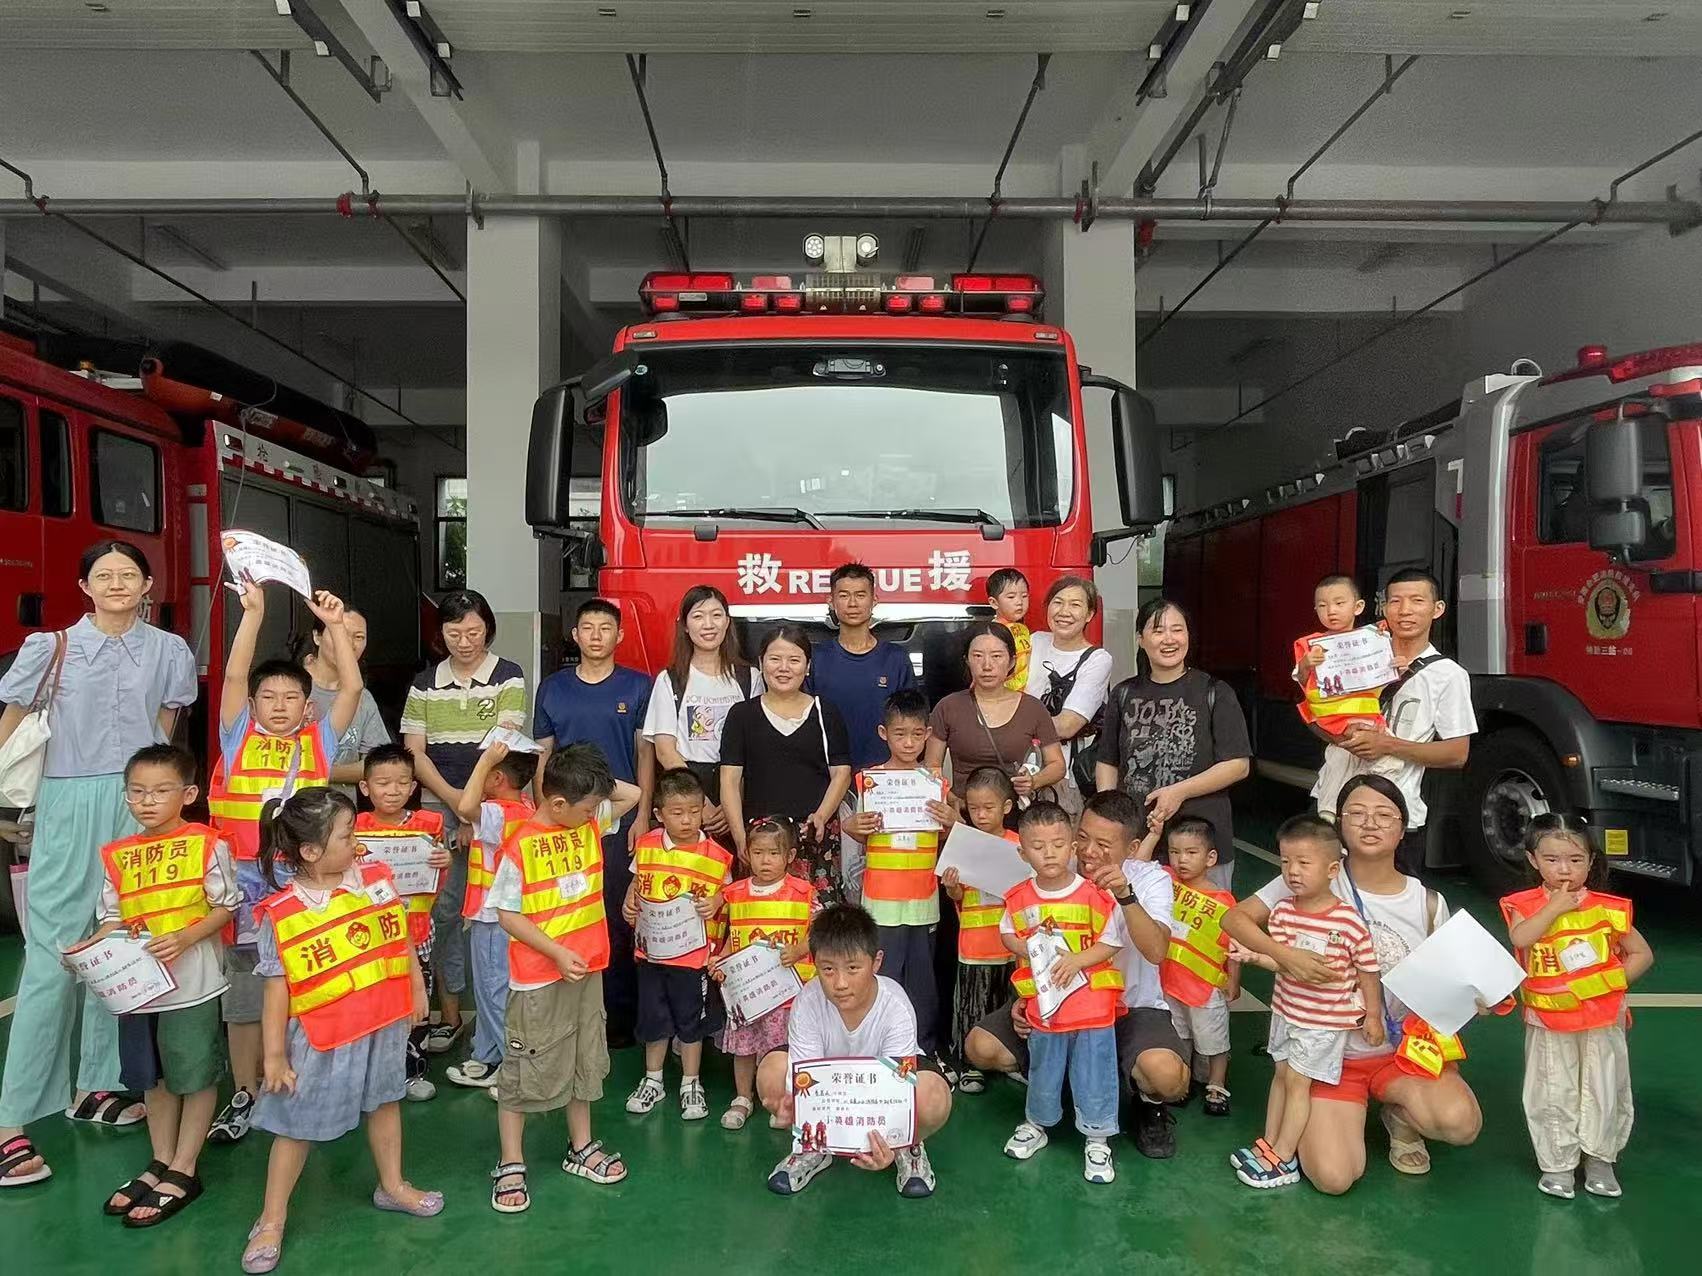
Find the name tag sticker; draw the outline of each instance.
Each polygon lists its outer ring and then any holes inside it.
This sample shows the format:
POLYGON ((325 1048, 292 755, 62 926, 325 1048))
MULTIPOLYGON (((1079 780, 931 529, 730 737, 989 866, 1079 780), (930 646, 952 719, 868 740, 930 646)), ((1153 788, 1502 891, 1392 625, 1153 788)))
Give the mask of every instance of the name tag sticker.
POLYGON ((1293 947, 1300 950, 1322 955, 1328 951, 1326 940, 1318 936, 1302 932, 1294 935, 1293 947))
POLYGON ((395 902, 399 896, 390 882, 386 881, 377 881, 368 886, 366 892, 368 898, 375 906, 381 906, 395 902))
POLYGON ((565 901, 575 899, 585 894, 588 888, 588 881, 585 874, 581 872, 573 872, 561 876, 557 881, 558 891, 565 901))
POLYGON ((1574 973, 1598 963, 1598 956, 1593 946, 1583 939, 1577 939, 1566 945, 1558 954, 1560 962, 1567 972, 1574 973))

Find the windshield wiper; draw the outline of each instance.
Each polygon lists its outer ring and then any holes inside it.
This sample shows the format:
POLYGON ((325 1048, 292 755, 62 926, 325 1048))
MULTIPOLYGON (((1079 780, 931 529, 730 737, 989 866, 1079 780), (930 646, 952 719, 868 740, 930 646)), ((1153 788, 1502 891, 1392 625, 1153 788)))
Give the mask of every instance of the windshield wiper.
POLYGON ((995 517, 982 510, 973 508, 907 508, 891 510, 857 510, 824 512, 823 517, 905 519, 974 524, 1003 528, 1003 524, 995 517))
POLYGON ((647 510, 647 517, 709 518, 720 519, 743 519, 806 524, 817 530, 825 530, 823 524, 811 513, 795 507, 719 507, 715 508, 647 510))

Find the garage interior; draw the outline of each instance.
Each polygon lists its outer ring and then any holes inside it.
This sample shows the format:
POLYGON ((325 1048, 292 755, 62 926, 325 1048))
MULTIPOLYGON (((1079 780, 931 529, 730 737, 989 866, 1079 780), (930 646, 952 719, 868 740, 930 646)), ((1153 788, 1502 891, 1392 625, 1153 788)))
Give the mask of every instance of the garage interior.
MULTIPOLYGON (((1350 429, 1387 430, 1459 398, 1465 385, 1528 360, 1554 374, 1593 344, 1618 354, 1697 342, 1702 249, 1702 5, 1685 0, 1208 0, 609 0, 0 0, 0 320, 11 333, 201 347, 370 424, 381 454, 368 476, 417 502, 421 593, 480 588, 532 684, 562 659, 560 556, 521 517, 532 404, 540 390, 603 359, 620 329, 644 320, 638 286, 654 270, 728 270, 740 277, 799 271, 807 234, 874 234, 882 271, 943 277, 970 270, 1038 276, 1085 364, 1137 387, 1154 405, 1172 512, 1193 512, 1319 471, 1350 429)), ((1066 1176, 1055 1195, 995 1153, 1022 1100, 1013 1086, 970 1101, 933 1154, 945 1189, 921 1210, 895 1208, 887 1182, 836 1182, 798 1202, 764 1194, 768 1140, 607 1118, 638 1177, 594 1204, 548 1180, 520 1233, 483 1207, 495 1130, 484 1095, 454 1094, 406 1114, 409 1162, 453 1201, 444 1218, 402 1229, 365 1209, 366 1148, 350 1138, 322 1153, 287 1262, 295 1270, 350 1271, 387 1252, 403 1271, 454 1271, 501 1255, 514 1270, 617 1270, 717 1253, 755 1269, 869 1270, 878 1262, 1015 1267, 1020 1247, 1061 1233, 1073 1261, 1251 1273, 1381 1263, 1412 1273, 1476 1271, 1497 1252, 1543 1272, 1683 1270, 1677 1218, 1702 1185, 1692 1148, 1702 1111, 1688 1078, 1702 978, 1693 893, 1639 915, 1659 959, 1633 1039, 1638 1115, 1624 1202, 1561 1205, 1531 1192, 1518 1093, 1518 1029, 1499 1021, 1477 1029, 1469 1047, 1487 1126, 1476 1148, 1438 1153, 1436 1174, 1410 1182, 1379 1163, 1354 1198, 1252 1199, 1226 1178, 1214 1123, 1183 1113, 1183 1152, 1172 1162, 1128 1165, 1113 1200, 1066 1176)), ((52 1196, 0 1200, 0 1228, 26 1271, 151 1270, 235 1262, 265 1174, 254 1146, 213 1151, 219 1190, 178 1228, 112 1240, 93 1228, 93 1205, 129 1165, 110 1131, 50 1133, 61 1171, 52 1196)), ((1163 528, 1100 567, 1108 645, 1131 673, 1135 609, 1163 589, 1163 528)), ((1255 1015, 1236 1016, 1237 1127, 1251 1130, 1264 1075, 1255 1015)), ((1264 780, 1248 800, 1248 839, 1266 846, 1298 794, 1264 780)), ((1110 429, 1088 434, 1098 522, 1116 518, 1110 429)), ((0 999, 17 980, 17 936, 0 936, 0 999)), ((1491 918, 1494 900, 1452 876, 1441 888, 1491 918)), ((1244 855, 1238 896, 1269 875, 1244 855)), ((638 1064, 617 1055, 611 1095, 638 1064)))

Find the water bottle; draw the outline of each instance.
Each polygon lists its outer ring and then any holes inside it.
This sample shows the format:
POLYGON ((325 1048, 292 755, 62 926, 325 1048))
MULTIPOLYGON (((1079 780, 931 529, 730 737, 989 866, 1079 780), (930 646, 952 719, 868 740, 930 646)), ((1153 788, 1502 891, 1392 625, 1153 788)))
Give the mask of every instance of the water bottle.
MULTIPOLYGON (((1038 738, 1031 738, 1030 745, 1018 770, 1018 774, 1026 774, 1032 777, 1039 774, 1044 765, 1040 743, 1038 738)), ((1026 808, 1032 800, 1031 796, 1019 800, 1019 806, 1026 808)))

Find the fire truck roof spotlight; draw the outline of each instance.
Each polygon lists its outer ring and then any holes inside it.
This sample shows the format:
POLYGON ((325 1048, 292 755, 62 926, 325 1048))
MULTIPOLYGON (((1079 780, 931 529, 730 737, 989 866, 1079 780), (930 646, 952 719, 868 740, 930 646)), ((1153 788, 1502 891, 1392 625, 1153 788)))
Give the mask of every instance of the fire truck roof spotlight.
POLYGON ((873 262, 879 253, 879 244, 877 238, 871 234, 863 234, 857 237, 855 248, 859 264, 868 264, 873 262))
POLYGON ((818 262, 823 260, 825 256, 826 246, 824 237, 820 234, 811 234, 806 236, 803 242, 803 253, 807 261, 818 262))

